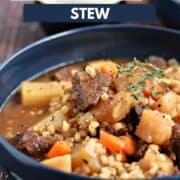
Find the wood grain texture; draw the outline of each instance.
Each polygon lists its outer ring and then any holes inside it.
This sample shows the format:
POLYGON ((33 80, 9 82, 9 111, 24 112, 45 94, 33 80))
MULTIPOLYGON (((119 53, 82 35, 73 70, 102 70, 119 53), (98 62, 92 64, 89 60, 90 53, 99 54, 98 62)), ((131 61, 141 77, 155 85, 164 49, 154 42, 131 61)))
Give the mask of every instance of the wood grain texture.
MULTIPOLYGON (((46 35, 45 34, 38 23, 23 23, 22 18, 23 2, 15 2, 8 0, 0 0, 0 63, 4 62, 6 59, 22 48, 44 37, 46 35)), ((148 1, 150 0, 146 0, 144 1, 148 1)))
POLYGON ((44 32, 43 31, 40 27, 38 23, 23 23, 22 18, 22 13, 23 3, 19 2, 14 2, 7 0, 0 0, 0 64, 4 61, 14 53, 20 49, 31 43, 40 39, 45 36, 44 32))
MULTIPOLYGON (((8 0, 0 0, 0 63, 4 62, 5 60, 20 49, 31 43, 40 39, 45 36, 44 33, 38 24, 39 23, 23 23, 22 20, 22 10, 23 4, 18 2, 11 2, 8 0)), ((0 180, 12 180, 4 169, 0 167, 0 180)))

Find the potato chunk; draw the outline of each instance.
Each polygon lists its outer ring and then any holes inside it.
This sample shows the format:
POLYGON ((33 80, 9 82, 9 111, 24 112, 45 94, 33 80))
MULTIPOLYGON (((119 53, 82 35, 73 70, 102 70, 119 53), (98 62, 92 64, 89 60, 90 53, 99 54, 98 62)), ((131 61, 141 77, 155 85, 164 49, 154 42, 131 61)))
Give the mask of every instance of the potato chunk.
POLYGON ((31 82, 23 81, 21 85, 21 92, 22 104, 25 106, 37 106, 35 107, 47 106, 52 98, 58 96, 62 96, 63 94, 63 90, 61 84, 57 82, 31 82))
POLYGON ((173 79, 163 78, 164 79, 160 79, 161 83, 162 83, 169 87, 169 89, 170 89, 175 92, 175 93, 180 94, 180 80, 173 79))
POLYGON ((144 110, 141 117, 140 122, 136 130, 135 134, 143 140, 149 143, 153 143, 159 145, 163 145, 168 143, 170 139, 171 135, 171 130, 174 123, 171 119, 169 115, 164 114, 157 111, 149 110, 144 110))
POLYGON ((157 109, 161 112, 171 115, 171 117, 175 117, 177 116, 177 112, 176 108, 177 104, 177 95, 173 92, 171 91, 167 93, 161 97, 157 103, 158 104, 157 107, 158 105, 157 109))
POLYGON ((70 172, 68 173, 72 172, 71 161, 71 155, 67 154, 69 155, 60 156, 45 160, 41 162, 43 164, 50 167, 54 168, 58 170, 63 170, 61 171, 70 172))
POLYGON ((55 111, 55 112, 46 117, 37 123, 32 127, 33 130, 38 132, 39 133, 43 134, 43 132, 46 132, 44 131, 51 133, 49 134, 54 134, 55 132, 56 131, 61 132, 62 126, 63 121, 66 121, 66 117, 63 115, 61 111, 55 111))
POLYGON ((74 168, 78 167, 82 167, 84 163, 87 163, 92 172, 96 172, 100 170, 100 163, 99 163, 96 151, 96 143, 97 143, 96 139, 92 139, 92 138, 86 142, 82 143, 84 144, 78 146, 73 150, 72 155, 72 167, 74 168))
POLYGON ((131 109, 132 101, 129 94, 127 93, 122 92, 113 96, 113 98, 109 98, 109 99, 104 101, 100 101, 92 110, 92 112, 95 117, 98 121, 105 121, 109 123, 114 123, 125 118, 128 113, 129 113, 131 109))

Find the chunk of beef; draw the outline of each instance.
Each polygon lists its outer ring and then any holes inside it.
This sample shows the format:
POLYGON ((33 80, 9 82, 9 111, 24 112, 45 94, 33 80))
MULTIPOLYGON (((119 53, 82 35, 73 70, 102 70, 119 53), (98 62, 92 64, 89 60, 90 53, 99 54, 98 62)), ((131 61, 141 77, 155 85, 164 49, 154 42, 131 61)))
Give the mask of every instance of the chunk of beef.
POLYGON ((180 125, 176 125, 174 126, 173 126, 172 130, 172 134, 171 141, 173 150, 176 156, 176 162, 179 169, 180 169, 180 125))
POLYGON ((11 143, 17 147, 17 149, 31 156, 32 156, 37 159, 41 159, 44 155, 50 148, 54 143, 56 140, 57 139, 52 137, 46 138, 45 138, 37 133, 32 131, 27 131, 23 133, 16 136, 11 142, 11 143))
POLYGON ((77 72, 74 76, 73 81, 72 98, 75 106, 79 111, 83 111, 92 106, 97 104, 103 92, 107 92, 108 88, 111 84, 112 78, 108 76, 105 74, 98 72, 96 72, 96 74, 93 78, 84 71, 81 72, 77 72))
POLYGON ((134 109, 133 107, 132 109, 130 113, 129 113, 125 119, 126 124, 127 122, 128 127, 128 131, 130 132, 134 132, 136 128, 136 127, 138 124, 140 120, 140 116, 141 116, 143 110, 148 108, 147 106, 142 104, 137 104, 139 105, 135 105, 134 109))
POLYGON ((148 143, 147 143, 143 141, 139 140, 138 139, 137 144, 136 150, 133 156, 133 159, 137 161, 141 159, 141 157, 142 159, 148 147, 148 143))
POLYGON ((72 73, 73 69, 75 71, 82 71, 84 67, 82 66, 71 65, 71 66, 66 67, 62 68, 54 73, 51 78, 51 79, 59 81, 72 81, 73 75, 72 77, 72 73))
POLYGON ((165 68, 167 67, 167 63, 165 59, 164 59, 160 57, 153 56, 149 57, 150 64, 151 63, 156 66, 158 67, 165 68))
POLYGON ((102 122, 100 126, 100 130, 101 129, 111 134, 114 134, 114 130, 112 126, 113 125, 111 125, 107 122, 102 122))
POLYGON ((170 147, 168 144, 168 146, 166 145, 167 146, 162 146, 160 150, 160 152, 166 154, 168 156, 170 156, 173 150, 171 145, 170 147))
POLYGON ((129 134, 128 133, 128 129, 124 127, 125 128, 122 128, 117 131, 115 131, 114 135, 117 136, 121 136, 129 134))
POLYGON ((100 129, 101 129, 107 132, 116 136, 122 136, 128 134, 128 129, 125 127, 118 130, 115 130, 112 126, 112 125, 107 122, 103 121, 104 122, 101 122, 99 130, 100 129))

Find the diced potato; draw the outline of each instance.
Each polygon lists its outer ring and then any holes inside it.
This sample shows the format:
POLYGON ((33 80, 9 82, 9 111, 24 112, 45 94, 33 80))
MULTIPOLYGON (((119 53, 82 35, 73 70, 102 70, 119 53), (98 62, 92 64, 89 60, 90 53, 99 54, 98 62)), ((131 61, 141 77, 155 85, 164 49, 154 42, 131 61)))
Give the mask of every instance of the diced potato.
POLYGON ((171 136, 171 130, 174 123, 169 115, 161 113, 157 111, 149 110, 144 110, 141 117, 140 122, 136 130, 135 134, 140 138, 145 141, 149 143, 153 143, 159 145, 163 145, 168 144, 171 136))
POLYGON ((92 110, 92 112, 95 117, 98 121, 105 121, 110 123, 114 123, 120 120, 121 120, 126 117, 126 115, 130 112, 132 104, 132 100, 129 94, 127 93, 122 92, 117 94, 112 98, 107 99, 109 100, 99 102, 92 110))
POLYGON ((21 85, 21 90, 22 104, 25 106, 36 106, 40 107, 43 106, 47 106, 52 98, 58 96, 63 96, 63 90, 61 84, 57 82, 31 82, 23 81, 21 85))
POLYGON ((171 117, 176 117, 177 115, 177 95, 173 92, 171 91, 167 93, 160 98, 157 103, 157 109, 161 112, 171 115, 171 117))
POLYGON ((91 137, 91 139, 81 145, 78 146, 73 150, 72 155, 72 167, 74 168, 78 167, 82 167, 84 163, 87 163, 92 172, 96 172, 99 171, 100 167, 101 167, 99 162, 98 159, 96 151, 96 147, 95 147, 97 142, 96 139, 92 139, 91 137))
POLYGON ((166 71, 164 73, 166 78, 170 79, 174 80, 172 79, 180 81, 180 66, 176 65, 172 66, 174 67, 170 67, 164 70, 166 71))
POLYGON ((175 93, 180 94, 180 80, 173 79, 163 78, 164 79, 160 79, 160 82, 166 85, 167 87, 168 85, 168 88, 175 92, 175 93))
POLYGON ((61 131, 62 127, 63 120, 64 121, 66 121, 66 119, 64 115, 63 115, 61 111, 56 111, 40 121, 33 126, 33 130, 38 131, 36 132, 43 133, 44 131, 48 131, 51 135, 52 134, 56 131, 61 131))
POLYGON ((53 158, 42 161, 41 163, 47 166, 54 168, 58 170, 64 171, 70 173, 72 172, 71 159, 71 155, 67 154, 69 155, 60 156, 53 158))
MULTIPOLYGON (((145 171, 148 171, 153 168, 153 165, 156 166, 158 172, 159 169, 164 173, 167 175, 172 175, 174 172, 174 168, 173 163, 169 158, 169 157, 164 154, 161 154, 158 150, 158 146, 154 145, 150 145, 144 156, 139 162, 140 167, 145 171)), ((154 173, 155 176, 156 172, 156 170, 154 173)))

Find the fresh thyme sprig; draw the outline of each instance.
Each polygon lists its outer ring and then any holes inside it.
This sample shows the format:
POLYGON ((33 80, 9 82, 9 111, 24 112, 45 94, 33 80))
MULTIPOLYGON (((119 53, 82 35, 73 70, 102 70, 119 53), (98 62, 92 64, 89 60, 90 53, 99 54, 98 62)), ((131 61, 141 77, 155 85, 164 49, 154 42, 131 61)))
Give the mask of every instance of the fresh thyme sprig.
POLYGON ((132 76, 133 74, 133 72, 132 72, 135 68, 136 67, 142 67, 148 69, 143 71, 142 70, 141 74, 143 77, 144 78, 148 78, 153 77, 162 78, 163 76, 163 68, 159 67, 157 67, 146 60, 145 62, 141 62, 140 60, 137 60, 137 58, 134 58, 132 63, 127 64, 122 66, 116 66, 118 74, 118 75, 120 74, 127 73, 129 74, 130 72, 132 76))
MULTIPOLYGON (((140 73, 139 73, 142 78, 142 80, 141 80, 136 83, 129 83, 127 88, 130 92, 131 90, 131 96, 135 98, 134 99, 138 100, 141 95, 141 92, 138 91, 142 90, 141 91, 147 88, 145 86, 145 81, 149 80, 153 78, 162 78, 163 76, 163 68, 157 67, 146 60, 143 62, 141 61, 136 58, 134 58, 132 63, 129 63, 122 66, 116 66, 117 70, 117 77, 120 75, 125 74, 127 78, 132 77, 133 77, 133 69, 134 71, 136 67, 140 67, 141 69, 140 73)), ((158 92, 153 90, 153 88, 149 89, 153 96, 156 96, 160 93, 158 92)))
POLYGON ((132 92, 131 94, 131 98, 132 96, 135 100, 139 100, 139 98, 141 95, 141 93, 139 92, 136 93, 132 92))

